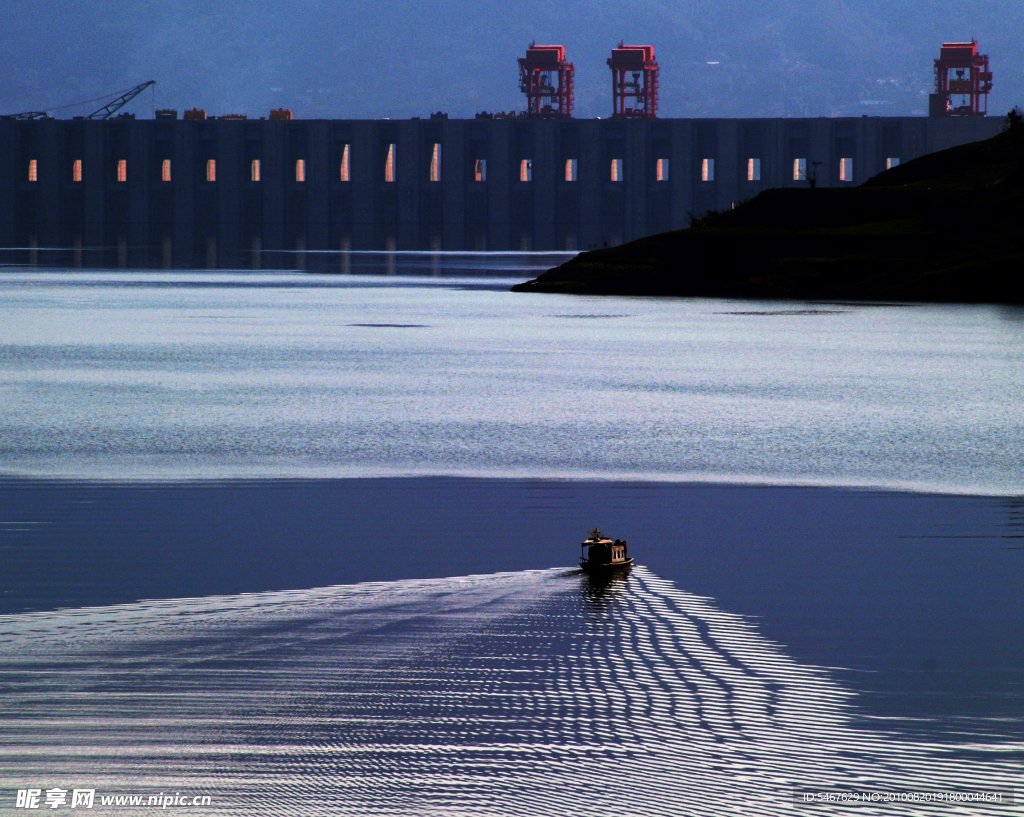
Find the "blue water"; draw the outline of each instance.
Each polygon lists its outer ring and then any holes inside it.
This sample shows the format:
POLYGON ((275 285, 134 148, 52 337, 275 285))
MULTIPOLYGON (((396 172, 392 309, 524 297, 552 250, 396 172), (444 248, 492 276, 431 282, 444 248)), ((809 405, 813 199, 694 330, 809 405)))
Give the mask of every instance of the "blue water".
MULTIPOLYGON (((791 802, 793 788, 827 788, 843 783, 864 791, 971 789, 1019 780, 1019 755, 973 738, 958 746, 910 740, 889 731, 859 728, 851 720, 850 694, 821 669, 798 664, 748 622, 640 567, 628 578, 597 589, 559 569, 95 609, 6 621, 4 646, 16 645, 1 713, 19 740, 8 740, 0 773, 8 780, 40 780, 67 788, 86 782, 104 792, 210 792, 212 814, 718 815, 728 809, 750 814, 801 813, 791 802)), ((948 805, 941 813, 974 814, 987 809, 948 805)), ((884 814, 892 808, 866 806, 857 813, 884 814)), ((897 814, 918 811, 898 804, 897 814)))
MULTIPOLYGON (((1012 789, 1024 763, 1024 457, 1024 314, 1014 309, 526 296, 504 290, 549 262, 546 258, 351 258, 351 274, 11 270, 0 273, 0 783, 0 813, 14 813, 17 789, 95 788, 99 795, 208 794, 210 806, 174 807, 174 814, 604 815, 801 814, 793 789, 917 790, 1012 789), (572 570, 580 537, 595 523, 628 540, 639 567, 610 583, 591 583, 572 570)), ((878 804, 856 807, 863 814, 1019 813, 1021 806, 878 804)), ((93 814, 147 814, 153 809, 97 802, 93 814)))
POLYGON ((1018 495, 1024 490, 1024 311, 982 306, 875 306, 511 295, 503 290, 517 279, 307 275, 299 273, 14 272, 0 273, 0 453, 6 474, 121 479, 372 476, 409 474, 678 480, 880 487, 943 492, 1018 495))

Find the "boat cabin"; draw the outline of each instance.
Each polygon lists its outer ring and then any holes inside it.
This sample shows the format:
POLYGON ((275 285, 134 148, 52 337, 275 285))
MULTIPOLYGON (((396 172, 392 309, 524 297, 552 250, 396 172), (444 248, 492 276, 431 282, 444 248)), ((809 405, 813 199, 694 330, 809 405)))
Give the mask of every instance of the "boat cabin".
POLYGON ((599 529, 595 528, 590 534, 589 538, 583 541, 581 545, 581 554, 580 567, 585 570, 591 569, 619 567, 631 564, 634 560, 627 555, 627 544, 625 540, 605 538, 599 529))

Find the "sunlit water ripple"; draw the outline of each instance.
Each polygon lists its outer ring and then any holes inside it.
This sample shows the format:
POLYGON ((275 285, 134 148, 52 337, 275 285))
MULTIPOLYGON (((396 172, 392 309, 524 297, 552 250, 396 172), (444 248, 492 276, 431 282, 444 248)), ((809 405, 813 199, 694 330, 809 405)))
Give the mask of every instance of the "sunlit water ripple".
MULTIPOLYGON (((824 669, 798 664, 747 621, 640 568, 602 588, 571 571, 552 570, 359 585, 16 615, 0 618, 0 649, 4 655, 0 787, 94 787, 101 792, 207 792, 214 801, 202 814, 517 815, 693 815, 797 813, 793 788, 915 789, 1010 788, 1019 777, 1021 747, 1004 743, 964 745, 915 742, 891 732, 858 728, 851 717, 851 696, 824 669)), ((942 814, 976 814, 980 806, 942 805, 942 814)), ((858 806, 857 814, 891 813, 893 806, 858 806)), ((927 808, 900 804, 897 814, 930 813, 927 808)))
MULTIPOLYGON (((23 270, 0 272, 0 468, 5 475, 106 479, 333 478, 420 475, 664 480, 876 487, 957 493, 1018 495, 1024 492, 1024 461, 1018 454, 1024 426, 1024 311, 981 306, 944 306, 760 304, 698 299, 588 298, 508 293, 516 279, 373 276, 253 272, 57 271, 23 270)), ((534 274, 526 257, 516 260, 522 278, 534 274)))

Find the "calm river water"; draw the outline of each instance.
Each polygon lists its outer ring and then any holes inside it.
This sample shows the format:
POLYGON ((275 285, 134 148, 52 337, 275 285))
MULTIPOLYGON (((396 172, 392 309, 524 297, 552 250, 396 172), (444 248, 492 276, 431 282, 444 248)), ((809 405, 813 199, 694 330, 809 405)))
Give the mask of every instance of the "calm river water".
POLYGON ((505 291, 516 279, 317 276, 294 273, 19 272, 0 274, 0 448, 6 473, 53 477, 168 478, 378 476, 388 474, 627 478, 856 486, 1011 495, 1024 493, 1024 312, 987 307, 911 307, 512 295, 505 291))
POLYGON ((147 814, 156 806, 101 798, 181 796, 175 814, 611 815, 850 813, 851 805, 802 805, 794 791, 901 792, 913 802, 858 804, 857 814, 1020 813, 1004 794, 1019 784, 1024 742, 1024 311, 989 307, 824 304, 540 296, 507 293, 507 288, 558 261, 553 257, 396 256, 350 258, 348 276, 292 272, 0 270, 0 813, 18 813, 18 790, 62 791, 95 790, 94 814, 147 814), (639 565, 629 575, 596 585, 572 570, 579 541, 593 524, 628 540, 639 565), (1003 791, 1003 803, 921 802, 921 793, 1003 791))

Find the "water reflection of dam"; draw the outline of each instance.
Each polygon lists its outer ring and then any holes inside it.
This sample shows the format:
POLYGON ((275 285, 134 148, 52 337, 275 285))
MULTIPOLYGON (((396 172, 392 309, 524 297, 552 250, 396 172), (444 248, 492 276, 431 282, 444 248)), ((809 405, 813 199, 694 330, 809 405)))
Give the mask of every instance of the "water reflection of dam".
POLYGON ((861 118, 837 119, 608 120, 438 119, 398 121, 308 120, 283 121, 241 120, 0 120, 0 248, 22 248, 17 254, 3 253, 5 262, 138 267, 233 267, 338 265, 311 253, 350 250, 572 250, 612 244, 688 225, 689 214, 727 208, 770 187, 806 186, 812 174, 823 187, 860 183, 893 163, 993 135, 1003 126, 1003 118, 861 118))
MULTIPOLYGON (((1000 745, 915 742, 890 733, 853 727, 850 697, 823 669, 797 664, 746 621, 637 567, 627 579, 596 588, 564 570, 372 584, 234 597, 165 601, 4 617, 0 622, 6 693, 0 710, 8 726, 0 766, 0 788, 95 786, 98 792, 186 791, 211 794, 213 814, 701 815, 790 813, 794 786, 903 789, 1007 787, 1019 769, 1000 745)), ((944 813, 978 813, 977 804, 944 806, 944 813)), ((900 803, 898 814, 919 811, 900 803)))

